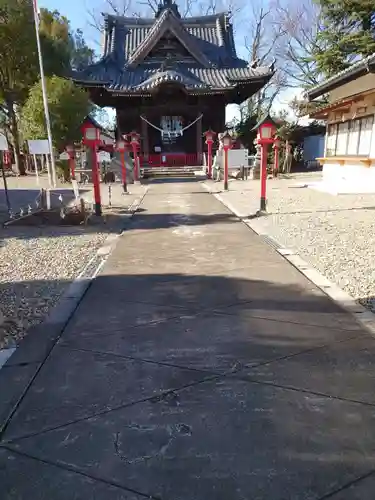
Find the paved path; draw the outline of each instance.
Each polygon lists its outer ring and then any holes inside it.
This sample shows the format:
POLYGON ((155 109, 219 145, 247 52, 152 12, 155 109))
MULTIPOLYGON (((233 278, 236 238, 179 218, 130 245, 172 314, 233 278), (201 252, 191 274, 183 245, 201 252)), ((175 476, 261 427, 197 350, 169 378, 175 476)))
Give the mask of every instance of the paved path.
MULTIPOLYGON (((3 433, 0 449, 0 499, 38 500, 111 499, 140 500, 144 498, 167 500, 324 500, 373 500, 375 483, 375 405, 374 379, 375 340, 235 217, 196 182, 152 184, 138 212, 41 369, 3 433)), ((29 365, 3 367, 0 374, 13 374, 4 394, 19 384, 29 365)))

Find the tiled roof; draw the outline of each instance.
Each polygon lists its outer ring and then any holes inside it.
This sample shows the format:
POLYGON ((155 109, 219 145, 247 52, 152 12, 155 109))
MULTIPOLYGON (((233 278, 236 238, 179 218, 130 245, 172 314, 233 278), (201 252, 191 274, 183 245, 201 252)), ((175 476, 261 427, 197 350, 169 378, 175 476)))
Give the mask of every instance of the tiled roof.
POLYGON ((134 68, 129 68, 121 72, 110 64, 106 67, 101 64, 101 72, 97 71, 83 75, 75 81, 90 82, 97 84, 106 84, 107 90, 118 91, 133 91, 137 92, 142 89, 150 89, 160 84, 169 81, 176 81, 182 84, 188 89, 193 89, 204 88, 208 89, 233 88, 236 84, 252 80, 270 79, 272 75, 268 68, 263 67, 254 69, 250 68, 229 68, 225 69, 193 67, 184 67, 182 64, 161 72, 158 68, 141 66, 134 68))
POLYGON ((356 78, 370 71, 375 65, 375 53, 353 64, 344 70, 334 75, 323 82, 315 86, 308 90, 307 95, 310 101, 356 78))
POLYGON ((104 86, 110 91, 117 92, 138 93, 143 90, 150 90, 164 82, 178 82, 187 89, 215 90, 220 89, 231 89, 238 85, 254 82, 260 88, 273 76, 273 69, 266 67, 250 68, 246 62, 236 56, 232 26, 227 15, 223 13, 219 14, 180 19, 170 7, 162 10, 156 19, 143 19, 106 15, 105 20, 105 32, 104 55, 99 62, 72 76, 75 81, 83 84, 104 86), (170 29, 192 57, 186 61, 169 60, 161 65, 154 60, 144 60, 163 30, 170 29))
MULTIPOLYGON (((232 26, 227 23, 227 17, 225 13, 220 13, 214 15, 195 17, 180 19, 181 24, 189 33, 198 39, 218 47, 225 45, 229 52, 235 54, 234 44, 231 36, 227 35, 226 31, 231 35, 232 26)), ((155 18, 145 19, 107 15, 105 17, 105 35, 111 42, 115 37, 115 32, 121 30, 125 29, 121 34, 124 38, 125 57, 128 59, 134 51, 147 36, 155 23, 155 18)), ((105 55, 109 54, 112 48, 111 43, 107 43, 105 55)))

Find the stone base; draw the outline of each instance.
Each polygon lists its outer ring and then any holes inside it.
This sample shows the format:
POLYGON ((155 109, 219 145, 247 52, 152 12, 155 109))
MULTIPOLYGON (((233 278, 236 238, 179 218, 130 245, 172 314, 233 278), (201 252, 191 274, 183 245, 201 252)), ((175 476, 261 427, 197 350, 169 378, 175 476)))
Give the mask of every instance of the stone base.
POLYGON ((332 194, 356 194, 375 193, 375 167, 367 167, 363 165, 349 164, 343 166, 338 164, 327 164, 323 166, 323 172, 322 181, 319 183, 313 183, 308 186, 315 189, 328 192, 332 194))

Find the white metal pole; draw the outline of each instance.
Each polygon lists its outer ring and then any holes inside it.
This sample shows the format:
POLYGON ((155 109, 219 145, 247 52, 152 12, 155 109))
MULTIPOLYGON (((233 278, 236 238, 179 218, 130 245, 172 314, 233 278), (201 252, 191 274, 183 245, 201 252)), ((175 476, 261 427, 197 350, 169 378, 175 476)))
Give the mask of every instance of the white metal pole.
POLYGON ((37 160, 35 153, 33 156, 35 168, 36 180, 38 187, 39 185, 39 176, 37 160))
POLYGON ((52 138, 50 119, 47 96, 46 84, 45 79, 43 63, 40 40, 39 31, 39 21, 37 4, 37 0, 33 0, 34 23, 35 25, 37 45, 38 55, 40 70, 40 74, 42 87, 43 101, 45 117, 48 139, 51 156, 52 175, 53 185, 56 188, 56 170, 55 159, 53 151, 52 138))
POLYGON ((51 170, 49 160, 49 156, 47 153, 45 156, 44 154, 46 165, 48 175, 49 185, 50 189, 52 187, 52 183, 51 170))

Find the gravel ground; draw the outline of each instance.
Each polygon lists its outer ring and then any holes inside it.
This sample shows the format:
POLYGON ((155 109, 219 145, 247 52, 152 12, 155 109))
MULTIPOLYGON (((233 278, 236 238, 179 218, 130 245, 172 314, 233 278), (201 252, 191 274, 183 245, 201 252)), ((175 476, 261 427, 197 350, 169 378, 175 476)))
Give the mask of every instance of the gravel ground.
MULTIPOLYGON (((123 223, 124 211, 141 197, 145 190, 144 186, 130 186, 130 195, 126 197, 122 196, 122 185, 116 182, 112 187, 112 209, 108 211, 109 195, 108 186, 102 185, 102 201, 106 217, 106 225, 96 225, 85 227, 28 227, 14 226, 4 229, 0 227, 0 349, 12 346, 22 338, 30 326, 42 322, 70 284, 81 272, 107 237, 110 232, 118 232, 123 223)), ((38 193, 35 178, 30 175, 26 177, 8 177, 8 184, 11 202, 16 214, 20 207, 26 208, 38 193)), ((8 219, 4 194, 0 180, 0 224, 8 219)), ((63 194, 65 202, 72 197, 72 192, 65 183, 51 196, 55 202, 59 194, 63 194)), ((91 186, 85 186, 80 194, 90 199, 92 190, 91 186)), ((44 176, 40 176, 40 185, 48 188, 48 179, 44 176)))
MULTIPOLYGON (((318 179, 316 175, 303 175, 289 179, 268 181, 268 210, 271 214, 256 220, 256 226, 265 231, 286 247, 296 250, 302 258, 309 262, 325 276, 350 294, 361 303, 375 312, 375 194, 347 195, 336 196, 302 186, 318 179)), ((248 215, 258 209, 259 182, 253 181, 242 182, 230 183, 231 193, 222 193, 222 197, 228 201, 244 215, 248 215)))
POLYGON ((16 227, 0 230, 0 349, 11 346, 25 335, 26 330, 32 325, 40 323, 56 303, 67 287, 78 275, 109 234, 104 232, 89 233, 83 228, 24 228, 16 227))

